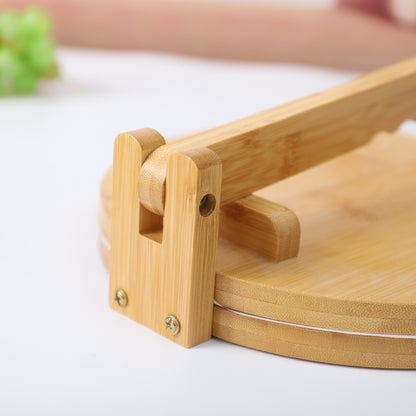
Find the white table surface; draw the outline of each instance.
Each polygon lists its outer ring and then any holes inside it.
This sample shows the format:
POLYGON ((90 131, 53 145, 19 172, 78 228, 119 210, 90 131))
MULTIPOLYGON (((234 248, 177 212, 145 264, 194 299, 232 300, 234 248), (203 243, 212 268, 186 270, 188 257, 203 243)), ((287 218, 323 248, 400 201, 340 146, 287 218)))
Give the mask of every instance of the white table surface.
MULTIPOLYGON (((58 52, 63 77, 60 81, 44 85, 38 95, 0 99, 0 183, 1 187, 0 222, 1 295, 0 300, 0 415, 204 415, 208 414, 271 415, 314 414, 327 415, 378 414, 414 415, 416 410, 416 372, 360 369, 313 363, 277 356, 240 347, 215 339, 188 350, 177 345, 111 310, 108 305, 108 275, 99 257, 97 213, 100 179, 112 162, 112 144, 117 133, 147 126, 155 128, 167 137, 215 126, 345 81, 356 74, 294 66, 228 63, 141 53, 121 53, 63 49, 58 52)), ((416 132, 413 124, 407 128, 416 132)))

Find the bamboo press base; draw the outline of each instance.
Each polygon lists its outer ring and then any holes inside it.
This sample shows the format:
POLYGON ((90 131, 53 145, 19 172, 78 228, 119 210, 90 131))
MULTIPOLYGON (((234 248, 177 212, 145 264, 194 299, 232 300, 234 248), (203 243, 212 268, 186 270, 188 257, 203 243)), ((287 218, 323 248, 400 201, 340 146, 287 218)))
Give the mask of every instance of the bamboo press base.
MULTIPOLYGON (((218 305, 214 307, 212 330, 213 335, 233 343, 281 355, 315 361, 355 366, 416 369, 416 140, 393 134, 381 134, 366 146, 264 189, 255 194, 288 207, 297 215, 302 229, 299 255, 277 263, 266 253, 250 250, 232 242, 219 239, 217 253, 214 298, 218 305)), ((112 171, 104 177, 101 188, 102 208, 100 218, 102 234, 101 248, 104 261, 109 264, 110 221, 112 197, 112 171)), ((227 215, 226 205, 219 216, 227 215)), ((294 225, 297 221, 288 215, 294 225)))

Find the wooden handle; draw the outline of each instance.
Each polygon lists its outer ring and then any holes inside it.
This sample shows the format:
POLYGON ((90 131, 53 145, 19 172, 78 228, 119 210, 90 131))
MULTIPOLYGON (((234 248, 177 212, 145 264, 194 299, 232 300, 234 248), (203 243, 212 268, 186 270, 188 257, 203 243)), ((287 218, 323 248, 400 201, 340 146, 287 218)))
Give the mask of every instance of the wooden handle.
POLYGON ((221 204, 227 204, 273 183, 312 167, 365 144, 381 131, 395 131, 403 121, 416 118, 416 58, 373 72, 342 85, 207 131, 158 148, 144 164, 139 178, 140 200, 149 210, 162 215, 164 210, 165 186, 167 161, 171 153, 203 147, 213 150, 221 159, 223 172, 221 198, 221 204))

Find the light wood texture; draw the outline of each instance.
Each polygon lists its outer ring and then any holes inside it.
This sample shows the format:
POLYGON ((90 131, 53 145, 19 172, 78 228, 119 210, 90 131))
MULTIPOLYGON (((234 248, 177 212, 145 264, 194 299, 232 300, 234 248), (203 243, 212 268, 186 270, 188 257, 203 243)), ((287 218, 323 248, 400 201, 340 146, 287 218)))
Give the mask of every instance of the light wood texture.
POLYGON ((405 119, 416 119, 416 58, 409 60, 374 72, 342 85, 297 101, 274 108, 205 132, 197 134, 184 140, 161 147, 154 154, 143 166, 143 174, 139 186, 142 203, 153 212, 163 215, 164 205, 166 166, 165 154, 174 152, 201 147, 206 147, 214 151, 221 159, 223 168, 221 204, 228 204, 264 187, 347 152, 367 143, 378 131, 394 131, 405 119))
MULTIPOLYGON (((310 326, 317 329, 291 329, 289 337, 276 322, 267 323, 225 311, 214 311, 213 334, 228 341, 267 351, 299 358, 350 365, 399 368, 416 368, 415 358, 416 342, 414 338, 400 338, 400 336, 416 336, 416 140, 397 135, 381 134, 369 145, 263 190, 258 195, 290 207, 297 215, 302 226, 301 247, 298 257, 278 263, 266 259, 223 240, 219 240, 216 273, 215 299, 225 307, 252 315, 290 323, 310 326), (377 334, 386 336, 374 338, 359 334, 377 334), (340 330, 354 332, 358 334, 339 334, 340 330), (334 331, 329 333, 319 329, 328 329, 334 331)), ((111 214, 111 193, 109 185, 112 176, 106 176, 102 186, 103 219, 111 214)), ((108 221, 102 221, 104 235, 109 234, 104 227, 108 221)))
POLYGON ((234 244, 271 259, 275 261, 282 261, 296 256, 299 250, 300 236, 300 224, 294 212, 287 208, 268 200, 255 195, 251 195, 229 204, 222 207, 220 211, 220 237, 234 244))
POLYGON ((276 322, 267 321, 237 314, 215 305, 214 311, 213 332, 215 336, 236 344, 272 353, 301 359, 327 363, 361 367, 382 368, 416 369, 416 339, 403 339, 334 332, 294 326, 276 322))
MULTIPOLYGON (((210 338, 212 330, 212 316, 218 234, 218 204, 209 216, 200 215, 200 201, 207 194, 213 194, 218 201, 220 195, 221 173, 221 162, 212 150, 202 149, 172 154, 168 162, 166 208, 162 226, 161 219, 141 206, 138 194, 138 180, 141 166, 146 156, 163 143, 163 139, 157 132, 148 129, 119 135, 115 141, 111 225, 110 292, 110 306, 116 310, 180 344, 187 347, 193 346, 210 338), (180 321, 180 332, 175 335, 170 334, 163 323, 168 315, 173 315, 180 321), (126 291, 129 301, 126 307, 121 307, 114 301, 114 293, 119 287, 126 291), (184 194, 184 198, 176 197, 184 194)), ((104 199, 108 197, 108 192, 104 192, 104 199)))
POLYGON ((216 300, 228 308, 273 319, 317 327, 368 333, 416 335, 416 141, 398 136, 381 135, 365 147, 259 192, 261 196, 277 199, 297 213, 302 229, 300 251, 297 258, 276 264, 259 258, 248 251, 242 252, 226 242, 220 245, 221 254, 218 258, 217 271, 216 300))

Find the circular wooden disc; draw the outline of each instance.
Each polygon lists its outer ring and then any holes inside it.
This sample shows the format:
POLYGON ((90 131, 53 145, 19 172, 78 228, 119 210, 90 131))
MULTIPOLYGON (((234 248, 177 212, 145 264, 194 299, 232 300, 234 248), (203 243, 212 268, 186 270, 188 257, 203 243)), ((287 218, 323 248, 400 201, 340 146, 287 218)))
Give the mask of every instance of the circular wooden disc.
MULTIPOLYGON (((215 299, 220 305, 214 309, 213 335, 234 343, 278 354, 322 362, 369 367, 400 368, 416 368, 416 140, 394 135, 380 135, 370 145, 262 190, 259 195, 291 208, 298 215, 302 228, 301 249, 298 257, 278 264, 220 239, 218 253, 215 299)), ((102 242, 109 241, 109 229, 111 206, 111 170, 103 180, 101 191, 102 204, 101 223, 104 237, 102 242)), ((102 252, 104 257, 108 256, 108 247, 104 243, 102 252)))

